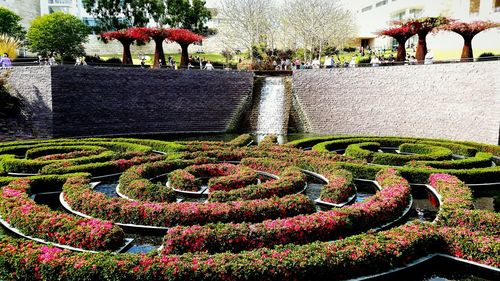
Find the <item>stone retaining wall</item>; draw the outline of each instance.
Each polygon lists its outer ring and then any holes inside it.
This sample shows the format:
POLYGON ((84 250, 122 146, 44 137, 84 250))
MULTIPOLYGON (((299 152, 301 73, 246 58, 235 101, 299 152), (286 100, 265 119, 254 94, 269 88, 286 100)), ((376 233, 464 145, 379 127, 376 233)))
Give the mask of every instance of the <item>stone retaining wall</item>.
POLYGON ((384 67, 352 68, 344 69, 295 71, 293 77, 294 109, 301 112, 306 124, 304 130, 311 133, 326 134, 379 135, 413 136, 477 141, 494 144, 499 144, 500 104, 500 61, 490 62, 384 67))
POLYGON ((81 136, 181 132, 224 132, 234 130, 253 88, 253 73, 245 72, 211 71, 183 71, 116 68, 65 67, 15 67, 9 81, 12 89, 30 105, 40 103, 45 107, 31 110, 39 117, 32 123, 40 129, 48 132, 49 136, 81 136))

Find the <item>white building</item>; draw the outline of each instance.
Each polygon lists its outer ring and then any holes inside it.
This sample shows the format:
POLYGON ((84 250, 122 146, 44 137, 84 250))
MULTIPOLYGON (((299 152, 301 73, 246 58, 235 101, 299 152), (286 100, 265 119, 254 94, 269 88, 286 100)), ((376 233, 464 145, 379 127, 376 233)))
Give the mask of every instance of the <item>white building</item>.
MULTIPOLYGON (((349 2, 345 6, 352 11, 356 18, 358 29, 356 44, 360 46, 369 46, 372 48, 379 48, 388 49, 398 44, 388 37, 378 37, 376 33, 388 27, 391 21, 424 16, 447 16, 457 20, 469 22, 476 20, 487 20, 500 21, 500 0, 358 0, 349 2)), ((449 59, 458 57, 462 47, 463 41, 459 35, 451 32, 439 32, 428 37, 428 45, 440 59, 449 59)), ((476 56, 485 51, 500 53, 500 29, 485 31, 476 36, 473 43, 476 56)), ((408 48, 416 44, 416 37, 410 39, 407 43, 408 48)))

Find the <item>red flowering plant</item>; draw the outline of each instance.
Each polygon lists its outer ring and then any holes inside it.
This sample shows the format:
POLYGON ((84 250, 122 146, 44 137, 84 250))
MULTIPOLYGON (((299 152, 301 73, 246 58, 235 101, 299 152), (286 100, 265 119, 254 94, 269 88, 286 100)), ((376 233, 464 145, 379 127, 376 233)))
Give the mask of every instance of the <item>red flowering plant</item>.
POLYGON ((397 53, 396 60, 399 61, 405 61, 406 57, 406 47, 405 45, 407 40, 415 35, 416 35, 416 31, 414 25, 399 21, 393 21, 391 27, 384 30, 378 32, 378 35, 385 36, 389 36, 395 39, 398 43, 397 53))
POLYGON ((472 192, 465 184, 457 178, 457 177, 445 174, 432 174, 429 179, 429 184, 436 189, 442 198, 442 203, 438 215, 438 220, 441 225, 460 227, 464 227, 476 231, 484 231, 488 233, 498 233, 498 225, 500 222, 500 214, 488 211, 480 210, 473 210, 472 192))
POLYGON ((368 230, 395 220, 400 217, 408 206, 410 199, 410 188, 408 182, 398 175, 397 171, 392 169, 383 170, 377 175, 377 179, 383 188, 380 192, 363 202, 357 203, 351 206, 325 212, 319 212, 308 215, 300 215, 288 218, 265 221, 261 223, 250 224, 246 223, 234 224, 212 224, 201 227, 197 226, 188 227, 180 226, 169 229, 164 239, 164 253, 177 253, 207 251, 211 253, 229 251, 235 252, 288 243, 301 244, 310 243, 314 241, 327 241, 368 230), (227 239, 228 235, 232 239, 227 239))
POLYGON ((11 226, 17 228, 25 235, 32 236, 40 239, 73 247, 90 250, 110 250, 117 249, 123 244, 124 234, 120 228, 115 226, 110 222, 93 219, 79 219, 70 215, 50 210, 48 206, 39 205, 27 197, 31 182, 27 179, 20 179, 12 182, 7 186, 2 188, 0 195, 0 213, 4 220, 8 222, 11 226))
POLYGON ((197 43, 201 43, 204 39, 204 37, 193 32, 187 29, 170 29, 167 40, 175 42, 179 44, 181 48, 181 60, 180 65, 184 67, 188 66, 189 59, 188 48, 190 44, 197 43))
POLYGON ((149 37, 145 31, 147 29, 140 27, 136 27, 134 28, 130 28, 125 30, 111 31, 101 34, 101 38, 107 43, 110 40, 116 40, 120 42, 123 47, 122 64, 133 64, 133 62, 130 48, 133 43, 138 42, 142 43, 148 41, 149 37))
POLYGON ((321 280, 329 278, 340 279, 347 279, 386 271, 394 267, 404 266, 408 262, 435 252, 443 241, 435 228, 426 224, 400 226, 390 230, 371 234, 363 234, 332 242, 318 242, 300 246, 289 245, 272 248, 265 248, 239 253, 225 253, 214 255, 203 253, 179 256, 173 255, 111 255, 104 253, 89 255, 57 250, 51 247, 37 245, 30 242, 8 239, 0 240, 0 254, 4 268, 0 276, 6 280, 10 275, 23 280, 49 280, 56 276, 62 280, 72 280, 90 276, 96 280, 114 279, 119 280, 193 280, 200 277, 218 280, 297 280, 306 277, 310 279, 321 280))
POLYGON ((252 184, 256 184, 258 177, 258 173, 254 170, 250 168, 244 167, 238 167, 238 169, 232 173, 226 176, 217 177, 209 179, 208 185, 210 192, 219 191, 223 191, 225 192, 233 190, 242 188, 252 184))
POLYGON ((169 183, 172 188, 184 191, 197 192, 200 190, 202 183, 201 179, 197 178, 194 175, 183 169, 179 169, 174 171, 169 174, 169 183))
POLYGON ((464 40, 464 44, 461 56, 461 59, 465 61, 470 61, 474 58, 473 54, 472 41, 475 36, 481 32, 492 28, 496 28, 500 26, 500 23, 491 21, 476 21, 470 22, 452 21, 450 23, 440 27, 441 30, 445 30, 454 32, 462 36, 464 40))
MULTIPOLYGON (((286 167, 282 172, 278 173, 280 179, 272 180, 274 179, 268 180, 264 183, 259 185, 253 184, 241 188, 228 191, 219 191, 211 192, 207 201, 214 202, 225 202, 243 200, 251 200, 267 198, 271 198, 275 196, 281 197, 298 192, 304 189, 306 182, 306 176, 296 167, 286 167)), ((248 164, 248 162, 245 158, 242 163, 248 164)), ((261 165, 260 168, 264 168, 261 165)))
POLYGON ((155 43, 155 52, 154 56, 153 67, 157 68, 158 67, 160 62, 164 65, 166 64, 165 55, 163 47, 163 42, 168 38, 170 34, 170 30, 165 28, 159 27, 151 27, 153 28, 148 28, 142 29, 143 32, 152 39, 155 43))
POLYGON ((34 159, 36 160, 46 161, 55 160, 70 159, 88 156, 95 155, 96 155, 102 152, 100 151, 87 151, 84 150, 80 151, 76 151, 65 153, 52 154, 43 156, 41 156, 34 159))
POLYGON ((412 30, 414 30, 418 36, 418 41, 416 53, 416 59, 419 61, 423 61, 427 52, 427 47, 426 38, 429 33, 438 31, 441 26, 448 24, 454 20, 447 17, 441 16, 435 17, 425 17, 413 19, 408 19, 401 24, 410 26, 412 30))
POLYGON ((313 213, 314 205, 305 195, 291 195, 281 198, 275 197, 268 199, 229 202, 225 203, 198 203, 194 202, 166 203, 134 202, 119 198, 110 198, 103 194, 94 191, 89 188, 88 180, 80 177, 69 178, 63 188, 65 201, 74 209, 93 217, 109 219, 115 222, 131 224, 170 227, 178 225, 187 225, 204 224, 218 222, 256 222, 268 219, 293 216, 306 213, 313 213))
MULTIPOLYGON (((239 170, 238 166, 232 164, 226 163, 220 164, 213 164, 193 165, 181 170, 172 171, 169 175, 169 183, 171 187, 177 189, 185 191, 197 192, 201 188, 202 182, 200 178, 211 178, 224 176, 228 176, 235 173, 239 170)), ((212 181, 214 186, 217 182, 212 181)))
POLYGON ((320 197, 321 200, 326 202, 339 204, 340 203, 344 203, 348 201, 350 197, 354 195, 355 191, 353 183, 353 178, 352 173, 345 170, 337 170, 337 169, 325 173, 324 171, 323 175, 330 181, 326 185, 322 186, 320 197))

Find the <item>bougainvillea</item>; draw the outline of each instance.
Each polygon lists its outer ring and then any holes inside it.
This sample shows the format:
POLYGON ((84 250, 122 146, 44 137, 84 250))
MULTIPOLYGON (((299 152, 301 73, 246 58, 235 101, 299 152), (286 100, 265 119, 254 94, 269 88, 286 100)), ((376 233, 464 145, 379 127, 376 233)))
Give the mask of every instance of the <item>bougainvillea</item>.
POLYGON ((387 29, 378 32, 379 35, 385 36, 389 36, 393 38, 398 42, 397 54, 396 61, 404 61, 406 58, 406 41, 417 33, 414 27, 414 25, 406 23, 400 21, 396 21, 392 23, 393 26, 387 29))
POLYGON ((461 59, 465 61, 469 61, 473 59, 473 54, 472 41, 475 36, 479 33, 487 29, 499 27, 500 23, 496 22, 488 21, 474 21, 469 23, 465 22, 458 21, 454 21, 441 27, 440 29, 454 32, 462 36, 464 40, 464 44, 461 56, 461 59))
POLYGON ((106 43, 109 40, 116 40, 120 42, 123 47, 122 64, 133 64, 133 62, 130 47, 134 42, 138 42, 142 43, 149 40, 149 36, 148 36, 145 28, 138 27, 136 28, 131 28, 124 30, 112 31, 101 34, 101 38, 105 40, 106 43))
POLYGON ((145 29, 144 30, 145 34, 151 38, 155 43, 155 52, 154 56, 153 67, 155 68, 159 67, 159 64, 165 65, 166 63, 164 51, 163 46, 163 44, 170 34, 170 30, 165 28, 147 28, 145 29))
POLYGON ((424 60, 427 53, 427 43, 426 38, 428 34, 434 31, 437 31, 439 27, 440 27, 451 22, 451 19, 441 16, 436 17, 425 17, 414 19, 410 19, 403 22, 403 25, 411 26, 411 29, 415 31, 418 36, 418 43, 416 53, 416 58, 419 62, 424 60))
POLYGON ((197 34, 189 30, 185 29, 170 29, 169 32, 168 40, 175 42, 179 44, 181 48, 181 60, 180 65, 183 67, 187 67, 189 62, 189 58, 188 49, 189 45, 196 43, 200 43, 204 40, 203 36, 197 34))

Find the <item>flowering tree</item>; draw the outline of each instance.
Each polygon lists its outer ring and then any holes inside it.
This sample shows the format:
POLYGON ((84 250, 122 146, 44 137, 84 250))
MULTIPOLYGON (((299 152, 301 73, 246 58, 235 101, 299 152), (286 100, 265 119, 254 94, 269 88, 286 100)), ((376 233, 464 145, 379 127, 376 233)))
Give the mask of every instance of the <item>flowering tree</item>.
POLYGON ((407 40, 416 34, 416 30, 413 27, 415 26, 401 22, 397 22, 393 22, 394 27, 389 28, 381 31, 377 34, 385 36, 389 36, 393 38, 398 42, 397 57, 396 61, 404 61, 406 57, 406 49, 405 44, 407 40))
POLYGON ((114 31, 108 32, 101 34, 101 38, 107 42, 107 40, 116 40, 120 42, 123 46, 122 64, 133 64, 131 52, 130 47, 135 41, 140 42, 145 42, 149 40, 149 36, 148 36, 145 28, 130 28, 125 30, 114 31))
POLYGON ((405 25, 411 25, 412 27, 418 35, 418 43, 416 53, 416 59, 419 61, 423 61, 427 52, 427 48, 426 39, 427 35, 431 32, 437 30, 438 27, 442 26, 451 22, 449 18, 441 16, 436 17, 426 17, 414 19, 410 19, 404 22, 405 25))
POLYGON ((185 29, 170 29, 169 31, 168 40, 178 43, 181 47, 182 52, 181 59, 181 66, 188 66, 188 48, 190 44, 198 42, 202 42, 203 37, 189 30, 185 29))
POLYGON ((462 61, 469 60, 473 59, 473 55, 472 42, 473 38, 479 33, 485 30, 492 28, 499 27, 500 23, 489 21, 476 21, 469 23, 455 21, 443 26, 441 29, 455 32, 462 36, 464 40, 464 44, 461 56, 462 61))
POLYGON ((159 61, 161 61, 162 65, 165 65, 166 59, 165 61, 165 56, 163 47, 163 43, 168 37, 170 33, 170 29, 160 28, 146 28, 144 30, 147 36, 151 38, 155 43, 155 49, 154 62, 153 67, 157 68, 158 66, 159 68, 159 61))

